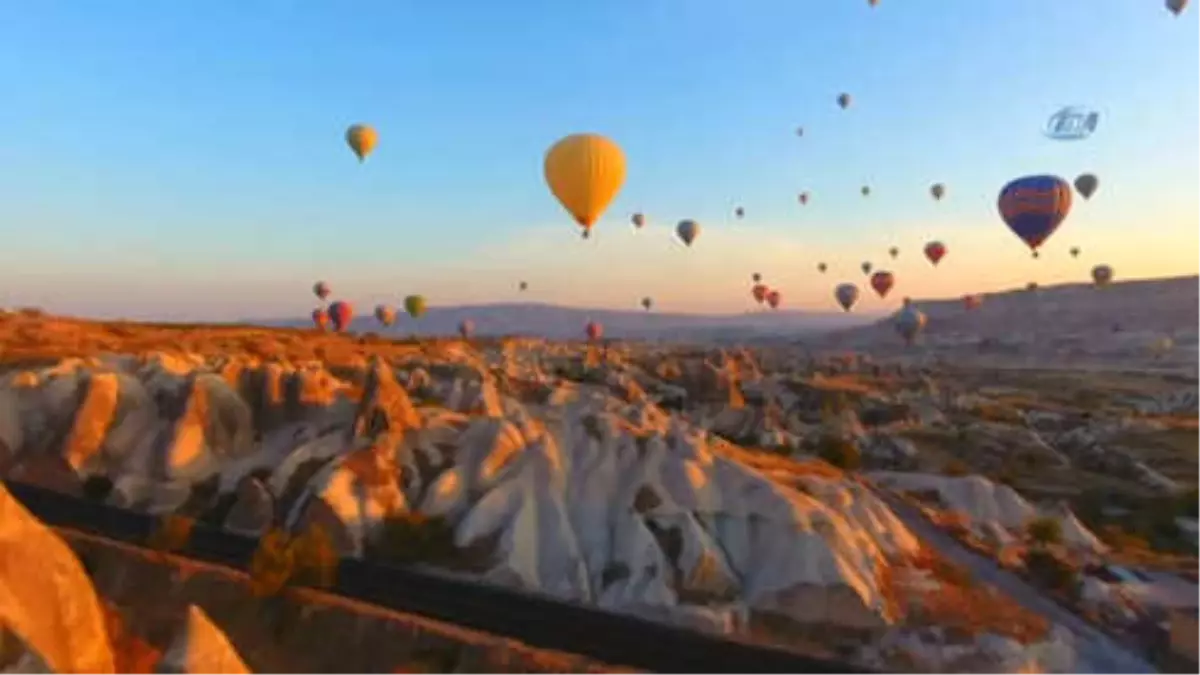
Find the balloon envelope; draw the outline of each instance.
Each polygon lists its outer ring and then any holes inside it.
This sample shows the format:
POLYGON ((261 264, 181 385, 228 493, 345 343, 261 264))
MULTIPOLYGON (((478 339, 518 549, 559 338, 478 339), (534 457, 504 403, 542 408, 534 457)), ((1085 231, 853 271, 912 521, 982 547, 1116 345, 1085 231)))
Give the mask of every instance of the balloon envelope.
POLYGON ((353 309, 351 305, 344 301, 336 301, 331 303, 328 309, 328 316, 336 331, 341 332, 348 328, 353 318, 353 309))
POLYGON ((354 124, 348 128, 345 137, 347 143, 358 158, 360 162, 364 161, 377 145, 378 137, 377 133, 372 127, 362 124, 354 124))
POLYGON ((870 282, 872 287, 882 299, 885 297, 894 285, 894 276, 891 272, 885 271, 877 271, 871 277, 870 282))
POLYGON ((925 314, 921 312, 912 305, 908 305, 901 310, 897 315, 895 321, 895 327, 905 342, 911 344, 926 325, 927 319, 925 314))
POLYGON ((1098 179, 1094 174, 1086 173, 1078 176, 1074 182, 1074 186, 1077 192, 1086 199, 1089 199, 1094 193, 1098 187, 1098 179))
POLYGON ((924 249, 924 252, 927 258, 932 264, 936 266, 946 253, 946 248, 944 244, 939 241, 932 241, 927 244, 924 249))
POLYGON ((585 133, 570 135, 556 142, 546 153, 544 161, 544 177, 551 191, 561 204, 586 231, 592 227, 618 193, 624 182, 626 171, 624 154, 617 144, 598 134, 585 133))
POLYGON ((691 246, 693 242, 700 232, 700 226, 694 220, 683 220, 678 223, 676 230, 677 235, 686 245, 691 246))
POLYGON ((1112 281, 1113 275, 1113 271, 1112 267, 1106 264, 1101 264, 1094 267, 1091 272, 1092 278, 1096 286, 1101 287, 1108 285, 1112 281))
POLYGON ((1016 179, 1003 186, 998 198, 998 209, 1006 225, 1032 249, 1037 250, 1055 231, 1069 214, 1072 202, 1072 186, 1060 177, 1049 175, 1034 175, 1016 179))
POLYGON ((835 298, 844 311, 849 311, 856 302, 859 296, 859 291, 856 285, 849 283, 845 283, 838 285, 835 289, 835 298))
POLYGON ((751 292, 754 299, 758 304, 762 304, 766 298, 769 290, 764 284, 757 284, 751 288, 751 292))
POLYGON ((413 319, 420 318, 426 311, 427 307, 425 298, 420 295, 410 295, 405 298, 404 303, 405 310, 413 319))

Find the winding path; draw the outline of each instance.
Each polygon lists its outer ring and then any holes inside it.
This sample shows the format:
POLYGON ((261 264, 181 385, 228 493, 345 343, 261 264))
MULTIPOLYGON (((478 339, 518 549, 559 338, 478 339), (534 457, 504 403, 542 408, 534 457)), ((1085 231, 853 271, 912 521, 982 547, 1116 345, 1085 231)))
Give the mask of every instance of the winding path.
POLYGON ((1125 648, 1081 618, 1046 597, 1037 589, 988 558, 971 551, 931 523, 913 507, 885 489, 876 490, 901 521, 918 537, 935 548, 948 559, 968 569, 975 578, 991 585, 1027 609, 1070 630, 1077 640, 1076 649, 1080 659, 1076 665, 1079 672, 1103 673, 1157 673, 1156 669, 1143 658, 1125 648))

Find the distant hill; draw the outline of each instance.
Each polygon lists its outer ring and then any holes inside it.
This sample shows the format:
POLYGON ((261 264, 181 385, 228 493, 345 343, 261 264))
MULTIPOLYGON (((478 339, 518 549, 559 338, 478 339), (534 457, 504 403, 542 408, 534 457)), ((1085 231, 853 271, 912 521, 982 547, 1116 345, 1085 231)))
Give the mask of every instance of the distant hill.
MULTIPOLYGON (((1012 339, 1056 340, 1069 339, 1105 340, 1107 335, 1162 334, 1186 335, 1200 326, 1200 276, 1183 276, 1166 279, 1119 281, 1098 289, 1089 283, 1067 283, 1063 285, 1039 287, 1036 292, 1023 289, 984 294, 983 306, 968 313, 959 299, 912 301, 929 319, 924 338, 934 344, 975 339, 1007 340, 1012 339)), ((823 335, 821 341, 848 347, 866 347, 898 341, 890 316, 873 323, 823 335)))
MULTIPOLYGON (((585 323, 591 319, 602 323, 607 337, 617 338, 698 341, 720 341, 804 335, 862 325, 876 320, 878 315, 786 311, 712 315, 576 308, 534 303, 510 303, 467 306, 433 307, 417 322, 402 313, 390 329, 383 329, 370 314, 374 307, 355 307, 361 315, 352 322, 351 330, 403 335, 456 335, 460 321, 468 319, 474 322, 477 336, 518 334, 557 339, 577 339, 582 337, 585 323)), ((260 320, 253 323, 275 326, 311 326, 310 318, 260 320)))

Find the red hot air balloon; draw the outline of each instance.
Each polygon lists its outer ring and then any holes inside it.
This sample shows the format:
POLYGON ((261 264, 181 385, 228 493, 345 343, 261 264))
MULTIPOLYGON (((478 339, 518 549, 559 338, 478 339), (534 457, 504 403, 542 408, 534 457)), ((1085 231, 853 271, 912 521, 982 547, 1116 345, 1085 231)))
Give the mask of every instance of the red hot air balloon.
POLYGON ((971 311, 978 309, 982 303, 982 295, 974 294, 963 295, 962 301, 965 309, 971 311))
POLYGON ((931 263, 936 266, 945 255, 947 251, 945 245, 939 241, 931 241, 924 247, 924 253, 931 263))
POLYGON ((881 298, 885 298, 888 293, 894 285, 894 276, 891 272, 885 271, 877 271, 871 276, 870 281, 872 287, 881 298))
POLYGON ((339 300, 331 303, 328 309, 329 318, 333 325, 335 331, 340 332, 346 330, 349 326, 353 317, 353 310, 351 305, 344 301, 339 300))
POLYGON ((317 328, 317 329, 322 331, 326 330, 329 320, 329 318, 325 310, 321 308, 317 308, 312 311, 311 315, 313 322, 317 328))
POLYGON ((769 290, 764 284, 756 284, 751 289, 754 300, 761 305, 766 298, 769 290))
POLYGON ((770 290, 766 295, 766 301, 772 310, 778 309, 782 298, 780 291, 776 290, 770 290))
POLYGON ((588 321, 585 327, 585 331, 587 338, 591 341, 595 341, 601 339, 603 335, 603 327, 600 323, 593 321, 588 321))

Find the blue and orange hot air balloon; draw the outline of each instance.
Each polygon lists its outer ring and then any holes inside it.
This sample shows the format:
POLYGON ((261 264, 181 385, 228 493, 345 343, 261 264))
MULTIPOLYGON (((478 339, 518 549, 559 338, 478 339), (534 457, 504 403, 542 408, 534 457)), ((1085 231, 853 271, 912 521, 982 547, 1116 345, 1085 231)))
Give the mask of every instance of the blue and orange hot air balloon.
POLYGON ((1009 228, 1035 252, 1062 223, 1070 212, 1072 201, 1072 185, 1060 177, 1049 175, 1034 175, 1015 179, 1004 186, 999 195, 998 208, 1002 218, 1009 228))

